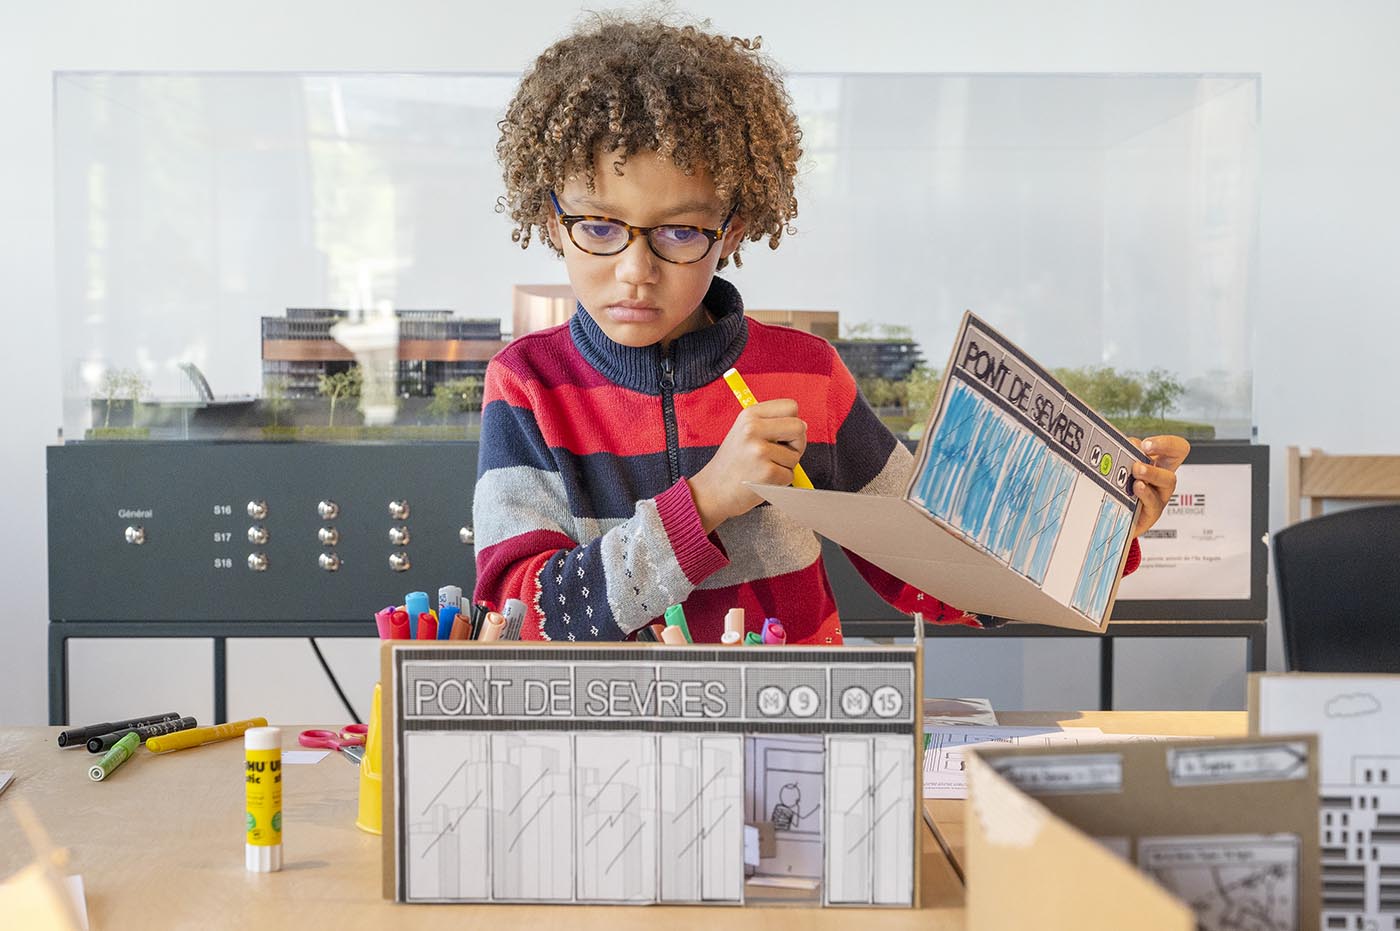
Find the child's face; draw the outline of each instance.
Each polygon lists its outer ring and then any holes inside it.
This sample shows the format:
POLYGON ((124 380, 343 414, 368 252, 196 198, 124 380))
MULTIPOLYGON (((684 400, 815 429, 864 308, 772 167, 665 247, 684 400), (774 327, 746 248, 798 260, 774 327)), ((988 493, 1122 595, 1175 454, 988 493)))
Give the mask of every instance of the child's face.
MULTIPOLYGON (((637 236, 623 252, 602 257, 578 249, 556 217, 549 219, 552 239, 561 247, 572 289, 579 302, 609 338, 622 345, 637 347, 669 343, 681 335, 704 326, 707 321, 702 302, 720 259, 731 254, 741 241, 742 225, 735 216, 724 236, 701 261, 676 265, 659 257, 651 249, 645 236, 637 236)), ((629 155, 620 175, 613 170, 616 155, 600 154, 596 160, 595 190, 590 194, 582 178, 569 179, 556 193, 565 214, 606 216, 639 227, 678 223, 712 229, 722 226, 732 206, 719 200, 708 171, 698 168, 688 177, 673 161, 649 151, 629 155)))

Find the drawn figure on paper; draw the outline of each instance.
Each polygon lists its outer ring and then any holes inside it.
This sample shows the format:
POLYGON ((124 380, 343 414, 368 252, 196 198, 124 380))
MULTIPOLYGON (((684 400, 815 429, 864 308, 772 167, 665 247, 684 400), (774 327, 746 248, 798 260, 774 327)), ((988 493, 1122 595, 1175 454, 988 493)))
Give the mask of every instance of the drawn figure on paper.
POLYGON ((800 826, 803 818, 810 818, 816 810, 804 812, 800 811, 801 795, 800 785, 794 782, 783 785, 779 792, 779 800, 773 809, 771 820, 776 831, 796 831, 800 826))

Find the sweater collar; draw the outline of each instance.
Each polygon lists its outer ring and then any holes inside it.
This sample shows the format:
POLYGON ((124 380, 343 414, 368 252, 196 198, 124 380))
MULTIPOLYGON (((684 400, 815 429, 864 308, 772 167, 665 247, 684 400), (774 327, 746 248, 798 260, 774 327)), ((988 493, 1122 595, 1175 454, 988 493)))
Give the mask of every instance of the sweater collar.
MULTIPOLYGON (((674 371, 674 385, 677 392, 695 390, 718 378, 737 361, 747 342, 748 332, 741 298, 736 288, 726 280, 714 276, 704 299, 705 306, 716 319, 714 323, 678 337, 670 348, 674 371)), ((610 339, 579 303, 570 321, 571 338, 586 361, 614 384, 647 394, 661 395, 661 348, 659 343, 641 347, 623 346, 610 339)))

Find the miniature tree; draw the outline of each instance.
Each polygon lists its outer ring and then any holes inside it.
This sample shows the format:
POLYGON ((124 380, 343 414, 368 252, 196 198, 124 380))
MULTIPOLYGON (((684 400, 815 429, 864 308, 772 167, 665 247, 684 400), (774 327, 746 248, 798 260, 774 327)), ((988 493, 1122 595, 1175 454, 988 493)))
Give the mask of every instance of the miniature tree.
POLYGON ((109 428, 113 401, 130 400, 133 406, 148 389, 149 383, 138 371, 126 369, 106 369, 99 382, 98 392, 105 402, 104 429, 109 428))
POLYGON ((909 413, 917 417, 926 415, 934 406, 941 383, 941 378, 937 369, 932 369, 921 365, 914 368, 907 377, 905 385, 906 399, 906 406, 909 413))
POLYGON ((363 382, 362 372, 357 365, 351 365, 347 370, 333 374, 321 374, 318 384, 318 393, 330 400, 330 408, 328 426, 334 426, 334 419, 337 403, 341 400, 359 396, 363 382))
POLYGON ((271 416, 273 428, 280 426, 280 416, 291 408, 292 403, 288 395, 288 383, 286 377, 276 376, 265 379, 264 388, 263 405, 271 416))
POLYGON ((474 376, 466 376, 461 378, 439 383, 434 388, 433 400, 428 404, 427 411, 432 415, 441 417, 444 423, 453 414, 479 409, 482 389, 481 379, 474 376))
POLYGON ((1146 374, 1141 407, 1144 416, 1156 417, 1159 421, 1163 420, 1185 390, 1184 386, 1169 372, 1163 369, 1152 369, 1146 374))

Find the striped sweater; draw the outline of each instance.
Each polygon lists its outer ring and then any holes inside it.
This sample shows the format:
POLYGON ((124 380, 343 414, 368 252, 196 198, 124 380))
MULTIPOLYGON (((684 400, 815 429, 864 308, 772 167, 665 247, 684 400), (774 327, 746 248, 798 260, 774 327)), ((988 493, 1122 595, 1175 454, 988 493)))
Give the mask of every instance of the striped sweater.
MULTIPOLYGON (((515 339, 491 361, 486 374, 474 518, 477 541, 476 601, 498 608, 509 597, 529 604, 523 638, 584 641, 627 639, 673 604, 682 604, 695 642, 718 642, 728 608, 744 608, 749 630, 758 631, 765 616, 783 620, 790 643, 841 643, 840 622, 816 535, 765 503, 705 534, 687 483, 711 458, 741 410, 721 374, 732 366, 740 371, 758 398, 794 398, 809 429, 802 465, 816 487, 881 495, 903 495, 913 457, 879 420, 829 343, 805 332, 746 319, 736 288, 716 277, 704 300, 716 322, 678 338, 670 348, 623 346, 611 341, 581 307, 566 324, 515 339)), ((979 623, 848 552, 856 568, 877 593, 900 611, 947 623, 979 623)))

